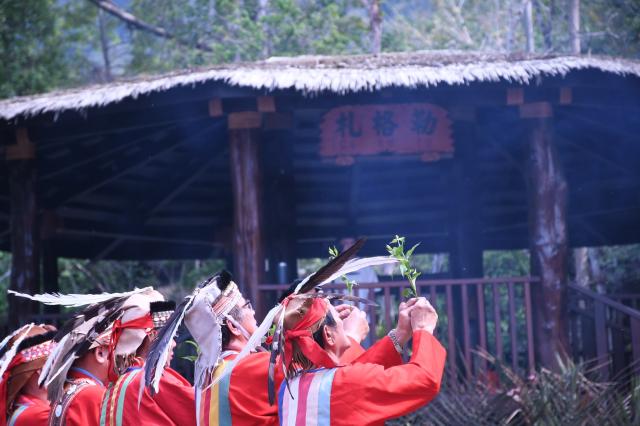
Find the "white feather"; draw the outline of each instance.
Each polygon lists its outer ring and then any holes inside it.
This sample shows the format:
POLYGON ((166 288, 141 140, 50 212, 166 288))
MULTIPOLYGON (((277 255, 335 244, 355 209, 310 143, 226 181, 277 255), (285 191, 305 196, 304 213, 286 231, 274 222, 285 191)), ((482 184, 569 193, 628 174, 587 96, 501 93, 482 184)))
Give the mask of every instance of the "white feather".
MULTIPOLYGON (((353 259, 349 260, 338 270, 328 278, 317 285, 323 285, 331 282, 343 275, 357 271, 366 267, 397 263, 397 259, 387 256, 377 256, 373 257, 369 257, 353 259)), ((297 294, 304 285, 314 274, 311 274, 296 286, 294 293, 297 294)))
POLYGON ((18 348, 20 344, 27 336, 30 330, 34 327, 35 323, 31 323, 21 328, 21 330, 24 330, 23 334, 19 336, 8 351, 4 355, 0 363, 0 380, 6 371, 9 365, 16 354, 18 348))
POLYGON ((70 337, 70 334, 67 334, 56 344, 53 350, 48 357, 42 369, 38 379, 38 383, 41 387, 48 379, 47 375, 48 376, 53 366, 57 361, 61 355, 70 337))
POLYGON ((284 309, 283 305, 278 304, 269 311, 260 325, 252 335, 240 353, 236 357, 236 358, 225 365, 224 370, 207 388, 212 386, 219 382, 224 377, 229 374, 236 365, 261 343, 262 338, 267 334, 272 325, 274 318, 284 309))
POLYGON ((50 378, 49 377, 44 385, 48 386, 63 372, 67 372, 71 366, 72 364, 78 357, 74 354, 74 355, 69 357, 59 369, 52 374, 50 378))
POLYGON ((151 287, 146 287, 141 289, 136 288, 132 291, 120 293, 83 294, 67 294, 51 293, 31 295, 8 290, 9 293, 19 297, 22 297, 48 305, 55 306, 78 307, 105 302, 118 297, 126 297, 154 289, 151 287))

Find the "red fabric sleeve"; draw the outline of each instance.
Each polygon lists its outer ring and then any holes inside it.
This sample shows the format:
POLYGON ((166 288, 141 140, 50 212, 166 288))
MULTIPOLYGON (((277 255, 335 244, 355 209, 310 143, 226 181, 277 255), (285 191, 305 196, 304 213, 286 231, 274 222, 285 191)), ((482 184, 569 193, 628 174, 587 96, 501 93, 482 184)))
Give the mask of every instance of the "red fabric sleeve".
MULTIPOLYGON (((194 389, 189 382, 174 370, 170 368, 166 368, 162 376, 160 383, 160 391, 152 397, 155 402, 162 410, 176 425, 189 426, 196 426, 195 399, 194 389)), ((147 394, 149 390, 144 390, 147 394)))
POLYGON ((353 363, 367 363, 378 364, 382 366, 386 369, 394 366, 401 365, 403 361, 402 356, 398 353, 389 337, 387 336, 379 340, 367 350, 363 352, 360 356, 353 361, 353 363))
POLYGON ((331 425, 384 425, 384 420, 404 415, 417 409, 431 401, 439 391, 446 358, 446 351, 434 336, 424 331, 413 333, 413 355, 409 363, 385 369, 382 365, 357 363, 340 368, 336 371, 331 392, 331 425))
POLYGON ((106 389, 101 386, 96 385, 94 386, 87 386, 81 389, 71 402, 67 409, 66 418, 66 426, 99 426, 100 412, 101 403, 106 389))
POLYGON ((351 363, 365 352, 365 349, 356 341, 353 338, 349 337, 350 342, 351 346, 345 351, 340 359, 340 365, 347 365, 351 363))
POLYGON ((47 402, 44 402, 31 405, 20 414, 15 422, 14 426, 48 426, 48 417, 50 412, 50 408, 47 402))

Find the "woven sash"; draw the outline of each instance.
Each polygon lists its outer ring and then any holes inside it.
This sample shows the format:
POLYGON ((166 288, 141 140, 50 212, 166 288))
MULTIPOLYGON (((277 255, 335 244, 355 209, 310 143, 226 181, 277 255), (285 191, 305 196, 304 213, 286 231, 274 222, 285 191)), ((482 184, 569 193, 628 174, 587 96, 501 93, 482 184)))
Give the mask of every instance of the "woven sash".
POLYGON ((100 426, 122 426, 123 414, 127 389, 132 380, 140 373, 141 369, 138 369, 121 375, 116 382, 111 384, 106 391, 101 405, 100 422, 100 426))
MULTIPOLYGON (((198 426, 217 426, 232 425, 229 397, 229 392, 231 373, 229 373, 215 385, 200 392, 196 392, 196 407, 198 415, 198 426)), ((226 361, 222 361, 215 370, 213 376, 214 379, 220 375, 224 369, 226 361)))
POLYGON ((289 381, 290 392, 286 388, 286 382, 282 383, 279 392, 278 410, 280 426, 317 426, 330 425, 330 401, 332 384, 336 368, 316 370, 301 374, 289 381))

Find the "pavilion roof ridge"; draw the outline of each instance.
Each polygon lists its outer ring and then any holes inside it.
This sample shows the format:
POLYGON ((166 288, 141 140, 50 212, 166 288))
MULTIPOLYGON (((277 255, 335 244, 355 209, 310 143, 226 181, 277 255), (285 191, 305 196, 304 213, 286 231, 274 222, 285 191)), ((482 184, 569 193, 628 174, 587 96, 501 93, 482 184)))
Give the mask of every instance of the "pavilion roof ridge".
POLYGON ((450 51, 391 52, 375 55, 274 57, 261 61, 219 65, 201 69, 182 70, 160 75, 143 75, 132 79, 35 95, 0 100, 0 119, 8 120, 31 117, 44 114, 99 107, 119 102, 128 98, 133 98, 178 87, 218 81, 229 85, 267 91, 292 89, 310 96, 324 91, 342 94, 377 90, 387 87, 432 87, 440 85, 466 85, 472 83, 506 81, 518 84, 527 84, 543 76, 563 76, 572 71, 587 69, 595 69, 612 74, 640 76, 640 61, 602 56, 565 56, 538 54, 450 51))

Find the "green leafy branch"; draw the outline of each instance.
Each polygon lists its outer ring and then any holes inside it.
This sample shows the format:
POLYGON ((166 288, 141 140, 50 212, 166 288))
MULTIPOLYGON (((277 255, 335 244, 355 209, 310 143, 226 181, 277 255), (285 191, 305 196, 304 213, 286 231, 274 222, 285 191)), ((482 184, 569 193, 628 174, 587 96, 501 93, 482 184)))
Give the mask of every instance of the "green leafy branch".
MULTIPOLYGON (((341 278, 344 283, 345 283, 349 296, 353 295, 353 287, 358 284, 353 280, 350 280, 346 275, 342 275, 341 278)), ((329 255, 331 259, 336 258, 339 254, 339 252, 335 246, 331 246, 333 247, 329 247, 329 255)))
POLYGON ((409 281, 410 287, 403 291, 403 295, 406 297, 417 297, 418 295, 416 284, 416 280, 422 274, 411 266, 411 257, 414 251, 419 246, 419 242, 405 252, 405 237, 396 236, 386 247, 388 253, 393 257, 399 261, 399 266, 401 274, 404 277, 409 281))
MULTIPOLYGON (((198 345, 195 341, 191 340, 187 340, 184 342, 192 346, 196 349, 197 354, 200 354, 200 350, 198 345)), ((195 362, 198 356, 199 355, 188 355, 187 356, 183 356, 180 358, 193 362, 195 362)))

